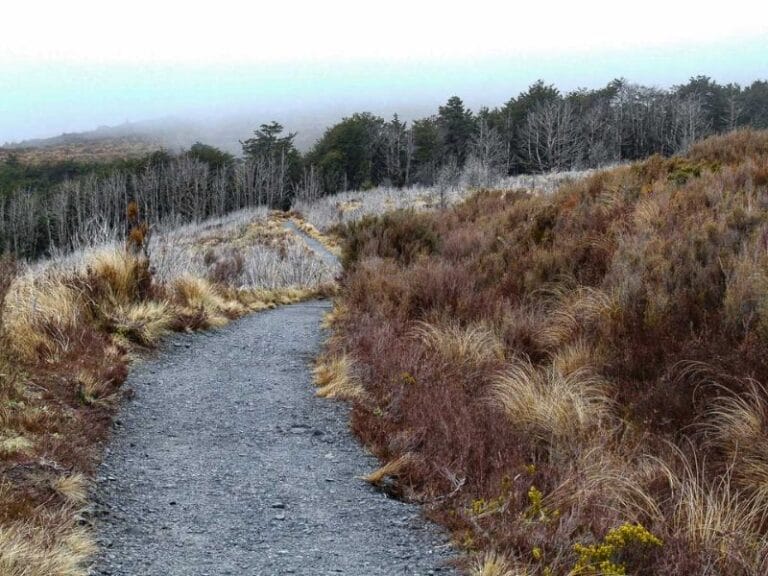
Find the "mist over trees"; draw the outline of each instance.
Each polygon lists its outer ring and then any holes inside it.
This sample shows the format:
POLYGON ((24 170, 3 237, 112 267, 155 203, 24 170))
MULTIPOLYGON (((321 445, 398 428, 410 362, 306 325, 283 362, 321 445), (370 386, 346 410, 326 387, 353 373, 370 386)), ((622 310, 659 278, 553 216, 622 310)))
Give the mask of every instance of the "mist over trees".
POLYGON ((324 193, 383 184, 397 186, 437 183, 446 166, 457 166, 465 181, 478 185, 504 175, 593 167, 646 157, 655 153, 667 155, 684 151, 697 139, 743 126, 768 128, 768 82, 758 80, 746 88, 733 84, 721 85, 706 76, 699 76, 682 85, 665 90, 642 86, 618 78, 599 90, 580 89, 564 94, 554 86, 539 81, 498 108, 470 111, 458 96, 451 97, 432 117, 416 120, 407 126, 396 116, 390 121, 367 113, 354 115, 329 128, 304 160, 318 169, 324 193))
POLYGON ((69 251, 96 239, 116 238, 125 225, 125 208, 130 200, 137 201, 145 218, 156 226, 196 221, 258 204, 287 210, 295 198, 311 199, 344 190, 386 186, 433 185, 444 191, 453 186, 490 186, 506 175, 595 167, 659 154, 668 155, 684 151, 695 141, 706 136, 744 126, 768 129, 768 81, 754 81, 750 86, 722 85, 703 75, 667 90, 641 86, 618 78, 601 89, 580 89, 565 94, 540 80, 499 107, 470 110, 458 96, 451 97, 434 115, 406 123, 396 115, 388 120, 368 112, 353 114, 329 128, 304 156, 294 146, 295 135, 276 122, 264 124, 243 144, 240 158, 199 142, 180 155, 158 152, 141 160, 96 164, 67 162, 26 167, 12 157, 0 164, 0 251, 28 259, 57 250, 69 251))

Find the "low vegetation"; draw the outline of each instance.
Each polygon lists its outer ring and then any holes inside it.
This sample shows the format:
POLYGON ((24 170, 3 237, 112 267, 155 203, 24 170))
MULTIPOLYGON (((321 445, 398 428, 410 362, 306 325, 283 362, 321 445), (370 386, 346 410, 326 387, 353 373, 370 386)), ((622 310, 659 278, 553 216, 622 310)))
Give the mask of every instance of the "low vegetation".
POLYGON ((58 137, 41 141, 33 141, 15 145, 0 146, 0 161, 13 158, 23 164, 38 166, 43 166, 58 163, 107 163, 129 159, 137 159, 162 149, 162 144, 148 137, 138 136, 128 136, 90 137, 78 134, 65 134, 58 137))
POLYGON ((353 401, 352 428, 383 462, 369 480, 379 485, 390 476, 399 495, 423 504, 429 517, 450 529, 458 546, 466 551, 465 569, 473 575, 702 575, 759 576, 768 571, 768 459, 766 455, 768 359, 768 132, 743 131, 704 140, 681 157, 654 157, 563 184, 555 194, 534 194, 515 189, 481 192, 452 207, 435 211, 404 210, 343 225, 345 270, 336 309, 326 321, 333 330, 317 372, 321 395, 337 395, 353 401))
MULTIPOLYGON (((405 188, 379 187, 364 191, 343 192, 313 200, 298 199, 294 205, 294 209, 303 216, 305 222, 309 222, 325 233, 331 232, 335 227, 357 221, 367 216, 376 216, 399 210, 429 211, 452 205, 462 201, 479 189, 468 182, 457 181, 428 186, 413 186, 405 188)), ((581 170, 511 176, 493 182, 488 188, 506 190, 527 190, 537 194, 553 192, 560 184, 582 178, 590 174, 592 170, 581 170)))
POLYGON ((168 332, 217 328, 249 312, 331 293, 333 273, 299 238, 287 232, 280 217, 261 210, 233 214, 225 219, 187 227, 149 238, 149 229, 140 222, 136 205, 131 206, 127 220, 133 224, 126 243, 94 247, 59 259, 21 267, 8 258, 0 260, 0 500, 0 574, 12 576, 84 576, 95 547, 84 512, 91 478, 118 403, 127 391, 122 388, 132 356, 155 346, 168 332))

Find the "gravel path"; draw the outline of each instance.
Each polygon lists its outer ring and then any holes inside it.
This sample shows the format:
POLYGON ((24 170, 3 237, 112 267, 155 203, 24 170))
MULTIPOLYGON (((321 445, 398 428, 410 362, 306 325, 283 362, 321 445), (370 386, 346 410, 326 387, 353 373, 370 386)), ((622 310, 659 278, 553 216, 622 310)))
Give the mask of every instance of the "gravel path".
POLYGON ((291 574, 306 575, 347 574, 352 576, 449 574, 446 564, 451 555, 444 533, 421 519, 418 508, 392 500, 355 478, 377 467, 375 459, 365 453, 348 431, 348 408, 343 404, 315 398, 308 367, 322 340, 320 320, 329 303, 315 300, 248 316, 219 331, 173 337, 157 357, 135 365, 127 383, 135 392, 135 398, 124 405, 97 481, 95 518, 103 551, 92 574, 134 576, 275 575, 291 574))
POLYGON ((293 221, 286 221, 284 225, 286 229, 291 231, 301 237, 311 250, 313 250, 318 256, 332 271, 336 272, 340 270, 340 265, 337 257, 325 248, 322 244, 299 229, 293 221))

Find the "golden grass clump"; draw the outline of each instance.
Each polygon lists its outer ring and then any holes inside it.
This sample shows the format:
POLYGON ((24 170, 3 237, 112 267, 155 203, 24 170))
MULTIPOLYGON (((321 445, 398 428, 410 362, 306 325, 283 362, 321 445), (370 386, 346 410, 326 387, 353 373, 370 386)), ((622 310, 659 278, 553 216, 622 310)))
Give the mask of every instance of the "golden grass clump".
POLYGON ((605 513, 634 522, 659 521, 664 518, 661 504, 649 489, 651 485, 669 486, 669 469, 657 460, 630 448, 627 442, 617 445, 613 436, 606 435, 596 439, 577 453, 563 467, 559 484, 544 498, 543 505, 548 509, 574 512, 589 507, 597 507, 605 513))
POLYGON ((555 370, 564 375, 569 375, 578 372, 589 372, 594 371, 599 363, 600 359, 595 351, 585 339, 578 339, 555 350, 551 357, 552 366, 555 370))
POLYGON ((504 359, 505 352, 503 343, 492 329, 482 324, 476 324, 466 327, 454 323, 436 325, 425 322, 419 322, 414 329, 414 335, 422 341, 428 350, 447 360, 479 364, 494 360, 499 361, 504 359))
POLYGON ((474 560, 470 572, 470 576, 526 576, 529 572, 517 568, 505 555, 491 551, 477 556, 474 560))
POLYGON ((605 381, 589 372, 582 369, 565 374, 553 365, 539 369, 526 359, 517 361, 497 378, 492 388, 491 401, 500 405, 512 424, 532 437, 551 445, 567 445, 584 438, 587 433, 594 431, 607 422, 611 416, 612 402, 609 396, 609 387, 605 381))
POLYGON ((5 525, 0 531, 0 574, 11 576, 82 576, 87 573, 86 563, 95 552, 96 547, 89 532, 82 528, 75 527, 57 517, 52 517, 46 526, 26 525, 18 522, 5 525))
POLYGON ((118 399, 110 383, 105 381, 94 374, 83 370, 75 377, 75 383, 78 399, 84 404, 90 406, 98 405, 102 407, 109 408, 115 405, 118 399))
POLYGON ((18 454, 30 454, 34 446, 34 442, 26 437, 19 435, 11 435, 11 436, 0 438, 0 455, 6 456, 18 454))
POLYGON ((115 333, 131 341, 146 346, 155 346, 163 336, 167 334, 175 317, 174 310, 164 301, 142 301, 135 303, 119 306, 113 310, 111 315, 112 329, 115 333))
POLYGON ((99 250, 89 257, 86 268, 92 278, 106 288, 104 296, 116 305, 129 303, 139 298, 142 283, 146 282, 148 273, 148 262, 143 258, 123 249, 99 250))
POLYGON ((36 278, 30 274, 25 274, 12 283, 7 294, 3 311, 3 328, 10 351, 24 361, 32 362, 40 358, 46 361, 55 361, 60 354, 68 351, 70 347, 69 333, 84 321, 84 313, 81 294, 62 277, 55 274, 49 274, 36 278))
POLYGON ((354 372, 354 363, 348 355, 329 357, 319 359, 313 371, 314 382, 317 388, 316 395, 323 398, 360 399, 364 397, 365 392, 354 372))
POLYGON ((374 471, 360 478, 373 485, 380 485, 387 477, 396 477, 402 474, 414 461, 414 455, 407 453, 388 462, 374 471))
POLYGON ((85 505, 87 501, 88 493, 88 483, 86 477, 80 473, 58 476, 53 482, 53 489, 71 505, 77 507, 85 505))
POLYGON ((554 298, 554 308, 546 315, 546 320, 537 337, 546 347, 555 348, 562 346, 573 340, 589 326, 600 319, 607 317, 616 310, 617 304, 611 296, 603 291, 593 288, 583 286, 572 290, 556 287, 551 287, 542 291, 543 294, 550 293, 554 298))
POLYGON ((765 387, 754 381, 748 381, 746 390, 737 394, 731 393, 717 399, 705 416, 704 430, 710 443, 721 452, 723 460, 730 465, 732 480, 744 492, 751 495, 768 507, 768 394, 765 387))
POLYGON ((328 312, 324 314, 321 326, 326 329, 331 329, 340 322, 345 317, 346 311, 346 307, 342 301, 335 301, 332 309, 328 312))
POLYGON ((191 315, 202 314, 204 319, 203 323, 209 327, 221 327, 225 325, 232 319, 245 314, 246 310, 244 306, 236 301, 225 299, 217 290, 214 285, 204 279, 190 276, 185 276, 174 280, 172 287, 172 293, 175 301, 179 303, 184 313, 191 315))
POLYGON ((763 501, 740 491, 733 481, 733 471, 729 470, 718 478, 708 479, 701 463, 693 459, 681 457, 682 470, 678 475, 670 474, 674 482, 674 509, 671 520, 671 527, 674 534, 684 537, 705 562, 717 568, 717 574, 747 574, 756 576, 765 574, 768 540, 762 530, 768 517, 768 510, 763 501))

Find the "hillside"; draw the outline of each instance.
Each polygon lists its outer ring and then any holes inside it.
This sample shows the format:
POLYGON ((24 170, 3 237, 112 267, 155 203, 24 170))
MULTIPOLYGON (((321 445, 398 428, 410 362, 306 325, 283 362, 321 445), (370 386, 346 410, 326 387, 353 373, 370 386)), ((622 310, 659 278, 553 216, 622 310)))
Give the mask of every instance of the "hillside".
POLYGON ((97 134, 63 134, 49 139, 23 142, 19 144, 0 147, 0 163, 12 157, 25 164, 50 164, 60 162, 104 162, 140 158, 163 148, 162 141, 147 135, 117 136, 105 136, 97 134))
POLYGON ((345 236, 343 289, 330 318, 334 332, 316 372, 320 395, 348 398, 353 404, 352 428, 385 465, 368 480, 424 505, 428 516, 452 530, 456 544, 467 552, 466 569, 474 575, 765 575, 768 563, 768 435, 768 299, 768 132, 742 131, 700 142, 685 157, 655 157, 565 184, 551 196, 515 190, 481 192, 455 207, 431 213, 404 211, 354 222, 337 228, 345 236))

